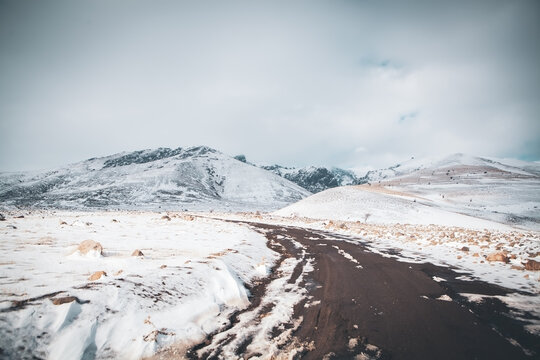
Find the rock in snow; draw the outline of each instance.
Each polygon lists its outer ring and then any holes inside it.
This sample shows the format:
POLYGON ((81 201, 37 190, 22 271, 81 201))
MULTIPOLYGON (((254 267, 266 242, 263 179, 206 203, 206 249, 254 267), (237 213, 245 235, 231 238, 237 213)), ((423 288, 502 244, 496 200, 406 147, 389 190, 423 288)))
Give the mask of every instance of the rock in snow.
POLYGON ((137 249, 135 250, 134 250, 132 254, 131 255, 131 256, 135 256, 140 257, 144 256, 143 252, 141 250, 137 249))
POLYGON ((506 254, 505 254, 501 252, 496 252, 498 253, 494 253, 487 255, 486 260, 492 262, 498 261, 499 262, 509 263, 510 260, 509 259, 506 254))
POLYGON ((80 253, 82 255, 86 255, 91 252, 95 252, 102 256, 103 252, 103 248, 102 245, 98 242, 91 240, 84 240, 84 241, 80 243, 77 249, 80 253))
POLYGON ((98 280, 103 276, 107 276, 106 272, 104 271, 96 271, 98 272, 94 272, 88 279, 88 280, 93 281, 98 280))
POLYGON ((61 305, 67 303, 73 302, 74 301, 78 301, 77 297, 71 296, 67 296, 58 298, 51 299, 51 300, 54 305, 61 305))
POLYGON ((529 259, 525 264, 524 268, 527 270, 536 271, 540 271, 540 262, 535 260, 529 259))

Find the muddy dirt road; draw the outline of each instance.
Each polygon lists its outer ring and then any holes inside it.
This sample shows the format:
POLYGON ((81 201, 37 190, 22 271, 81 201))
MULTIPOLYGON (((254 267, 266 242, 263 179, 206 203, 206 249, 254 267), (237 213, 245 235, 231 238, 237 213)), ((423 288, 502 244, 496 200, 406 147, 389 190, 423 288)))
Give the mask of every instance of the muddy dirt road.
MULTIPOLYGON (((469 302, 458 293, 471 293, 489 295, 505 295, 508 290, 479 281, 462 281, 455 278, 461 276, 447 268, 426 264, 411 264, 370 252, 358 241, 333 234, 299 228, 267 225, 250 223, 252 227, 266 234, 270 245, 282 253, 282 259, 297 258, 298 262, 288 282, 293 283, 300 275, 302 280, 299 286, 307 291, 307 296, 293 307, 296 325, 286 324, 271 330, 276 339, 286 329, 291 335, 277 344, 284 354, 294 354, 294 358, 311 359, 530 359, 540 356, 540 342, 538 338, 525 331, 522 323, 507 316, 510 310, 499 300, 491 298, 481 303, 469 302), (311 271, 304 271, 309 262, 311 271)), ((228 335, 213 334, 204 342, 191 350, 190 358, 230 358, 223 349, 239 336, 242 325, 237 319, 241 314, 237 314, 228 328, 228 335)), ((234 351, 234 355, 243 358, 265 355, 260 351, 253 353, 249 346, 256 336, 244 337, 234 351)), ((256 298, 265 296, 266 285, 273 279, 269 279, 252 289, 256 298)), ((273 306, 260 306, 258 317, 262 319, 273 311, 273 306)), ((261 299, 254 299, 257 305, 261 299)), ((281 275, 273 273, 274 278, 281 275)))

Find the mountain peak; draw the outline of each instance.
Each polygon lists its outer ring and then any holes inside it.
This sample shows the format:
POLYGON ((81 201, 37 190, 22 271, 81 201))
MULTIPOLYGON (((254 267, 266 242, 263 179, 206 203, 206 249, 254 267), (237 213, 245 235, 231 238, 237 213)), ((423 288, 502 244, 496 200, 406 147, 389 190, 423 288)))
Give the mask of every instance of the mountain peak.
POLYGON ((263 169, 270 171, 282 177, 295 183, 301 187, 315 193, 331 188, 340 186, 357 184, 358 180, 354 173, 348 170, 333 167, 333 168, 320 167, 316 166, 310 166, 302 168, 291 168, 278 165, 272 165, 268 166, 262 166, 263 169))
POLYGON ((96 159, 91 159, 52 171, 34 174, 0 174, 0 206, 21 206, 38 207, 79 208, 176 209, 205 210, 209 209, 262 210, 273 210, 307 196, 309 192, 293 183, 274 174, 235 159, 207 146, 195 146, 184 149, 180 147, 175 149, 165 148, 142 150, 118 154, 96 159))
POLYGON ((176 149, 164 148, 142 150, 130 152, 126 154, 115 157, 105 161, 103 165, 103 168, 117 167, 121 166, 125 166, 133 164, 141 164, 150 162, 177 155, 183 151, 180 147, 176 149))
MULTIPOLYGON (((210 153, 217 153, 218 151, 212 148, 205 146, 194 146, 184 149, 180 147, 173 149, 165 147, 161 147, 156 149, 147 149, 118 154, 108 157, 108 159, 104 161, 103 168, 106 168, 124 166, 134 164, 142 164, 176 156, 181 155, 182 158, 187 158, 193 156, 202 155, 210 153)), ((94 157, 89 160, 96 160, 94 157)))

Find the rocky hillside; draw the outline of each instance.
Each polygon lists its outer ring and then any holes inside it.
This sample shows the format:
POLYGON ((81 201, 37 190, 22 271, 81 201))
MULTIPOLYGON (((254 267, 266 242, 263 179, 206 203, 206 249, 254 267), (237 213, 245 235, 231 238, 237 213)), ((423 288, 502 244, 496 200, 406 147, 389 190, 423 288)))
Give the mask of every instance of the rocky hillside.
POLYGON ((316 193, 331 188, 348 185, 352 185, 361 183, 354 173, 348 170, 337 168, 316 167, 294 168, 290 168, 277 165, 273 165, 269 166, 262 166, 262 168, 270 171, 291 181, 313 193, 316 193))
POLYGON ((94 158, 51 171, 34 173, 0 173, 0 207, 41 207, 83 209, 87 208, 132 209, 247 210, 273 210, 297 201, 309 195, 308 191, 283 178, 265 170, 235 159, 209 147, 201 146, 184 149, 180 148, 175 149, 163 148, 122 153, 100 158, 94 158))

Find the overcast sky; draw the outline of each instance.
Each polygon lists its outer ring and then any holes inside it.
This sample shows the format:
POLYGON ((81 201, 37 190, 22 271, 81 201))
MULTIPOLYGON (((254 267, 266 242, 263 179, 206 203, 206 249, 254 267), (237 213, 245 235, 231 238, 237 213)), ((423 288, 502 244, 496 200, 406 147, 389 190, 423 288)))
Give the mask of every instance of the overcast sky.
POLYGON ((243 153, 253 162, 278 163, 289 166, 326 165, 361 168, 386 166, 408 158, 462 152, 477 155, 540 160, 540 0, 478 1, 241 1, 8 1, 0 0, 0 171, 48 169, 84 159, 128 150, 205 144, 232 155, 243 153))

